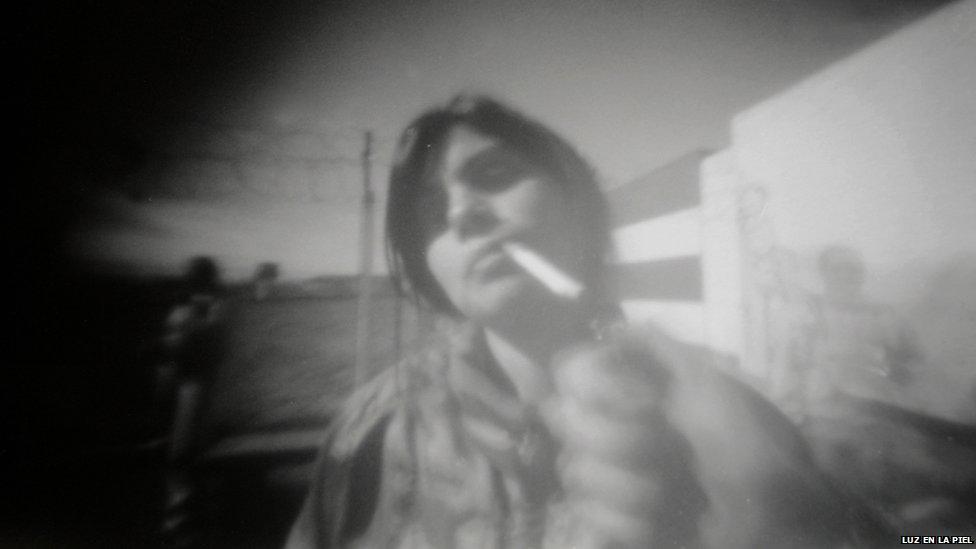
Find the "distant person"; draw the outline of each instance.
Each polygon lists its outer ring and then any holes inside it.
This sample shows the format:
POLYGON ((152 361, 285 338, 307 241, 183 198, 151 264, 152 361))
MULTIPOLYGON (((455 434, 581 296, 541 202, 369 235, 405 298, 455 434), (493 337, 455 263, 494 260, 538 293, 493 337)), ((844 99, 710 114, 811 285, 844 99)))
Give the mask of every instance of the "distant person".
POLYGON ((859 252, 849 246, 828 246, 819 254, 817 264, 824 292, 810 296, 793 343, 792 363, 789 367, 793 392, 789 397, 796 400, 791 406, 799 408, 799 415, 830 413, 837 397, 853 397, 877 400, 893 404, 906 404, 908 397, 906 387, 922 355, 916 336, 891 307, 869 300, 863 292, 866 274, 864 262, 859 252))
POLYGON ((165 514, 162 528, 164 537, 170 546, 180 547, 189 545, 192 534, 192 506, 195 496, 195 488, 192 476, 193 461, 196 457, 202 414, 214 374, 223 353, 223 335, 224 321, 220 275, 217 263, 211 257, 196 257, 190 260, 179 291, 180 296, 165 319, 162 338, 164 347, 170 359, 164 366, 171 369, 173 391, 171 425, 168 439, 165 514))
POLYGON ((221 285, 218 265, 211 257, 195 257, 189 261, 185 274, 179 283, 176 300, 165 318, 161 337, 165 355, 174 371, 172 375, 180 381, 202 382, 209 376, 220 351, 217 341, 218 330, 221 326, 222 314, 221 285))
POLYGON ((263 262, 258 265, 255 272, 252 283, 252 295, 255 300, 260 301, 266 299, 270 296, 279 277, 280 271, 278 264, 271 262, 263 262))
POLYGON ((821 468, 843 486, 869 500, 876 510, 889 516, 904 531, 939 531, 958 535, 976 528, 976 428, 921 414, 908 384, 913 376, 926 375, 917 337, 891 307, 871 301, 864 295, 865 267, 860 253, 847 246, 828 246, 818 256, 818 270, 824 285, 823 292, 810 297, 793 345, 789 391, 782 391, 776 399, 792 413, 821 468))
POLYGON ((567 142, 546 127, 489 98, 464 96, 418 117, 403 133, 390 178, 386 225, 392 269, 416 301, 437 315, 443 330, 425 350, 356 390, 333 421, 307 501, 288 539, 288 547, 532 548, 763 547, 848 547, 877 524, 815 469, 795 428, 769 402, 699 359, 701 354, 657 331, 626 328, 606 274, 610 238, 605 201, 591 168, 567 142))

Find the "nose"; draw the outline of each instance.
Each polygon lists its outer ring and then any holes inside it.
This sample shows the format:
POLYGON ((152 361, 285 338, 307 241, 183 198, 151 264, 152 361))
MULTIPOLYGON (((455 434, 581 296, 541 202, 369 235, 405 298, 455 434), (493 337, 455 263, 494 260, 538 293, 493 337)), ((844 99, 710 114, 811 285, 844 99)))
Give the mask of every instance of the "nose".
POLYGON ((449 190, 449 201, 447 215, 448 228, 457 234, 459 238, 463 240, 487 233, 499 224, 500 220, 493 207, 489 198, 462 186, 449 190))

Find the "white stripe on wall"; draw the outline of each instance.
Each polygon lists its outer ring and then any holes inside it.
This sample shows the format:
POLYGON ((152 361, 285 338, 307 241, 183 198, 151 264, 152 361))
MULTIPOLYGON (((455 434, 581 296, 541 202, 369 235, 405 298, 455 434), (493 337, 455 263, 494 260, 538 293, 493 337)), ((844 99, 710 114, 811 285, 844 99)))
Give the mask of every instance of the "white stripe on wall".
POLYGON ((696 207, 637 222, 616 229, 613 233, 618 263, 627 263, 686 256, 700 255, 702 247, 701 209, 696 207))

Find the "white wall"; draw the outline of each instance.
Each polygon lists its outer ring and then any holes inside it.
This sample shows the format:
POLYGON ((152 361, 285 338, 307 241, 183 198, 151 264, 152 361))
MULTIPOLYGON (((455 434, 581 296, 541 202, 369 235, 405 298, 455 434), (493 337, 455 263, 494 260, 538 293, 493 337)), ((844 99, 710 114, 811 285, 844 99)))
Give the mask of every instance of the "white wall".
POLYGON ((776 225, 779 236, 799 251, 809 251, 831 241, 847 241, 861 249, 872 264, 880 297, 902 299, 917 298, 917 271, 909 267, 938 260, 962 250, 976 251, 976 58, 976 1, 953 5, 839 63, 790 90, 736 116, 732 125, 734 155, 751 182, 769 187, 772 208, 785 221, 776 225))
POLYGON ((704 162, 703 204, 706 211, 705 238, 705 293, 712 341, 746 358, 746 367, 761 376, 777 358, 770 343, 777 308, 800 292, 819 290, 811 265, 818 249, 838 242, 860 250, 868 267, 866 290, 870 298, 891 305, 915 320, 926 347, 931 379, 942 378, 940 389, 959 392, 953 399, 976 398, 962 394, 972 389, 976 346, 959 342, 976 339, 976 318, 957 306, 976 306, 976 279, 968 289, 963 272, 972 272, 972 257, 976 257, 976 0, 954 3, 736 116, 732 122, 732 146, 704 162), (954 311, 933 312, 945 276, 956 279, 954 311), (943 273, 954 260, 956 275, 943 273))

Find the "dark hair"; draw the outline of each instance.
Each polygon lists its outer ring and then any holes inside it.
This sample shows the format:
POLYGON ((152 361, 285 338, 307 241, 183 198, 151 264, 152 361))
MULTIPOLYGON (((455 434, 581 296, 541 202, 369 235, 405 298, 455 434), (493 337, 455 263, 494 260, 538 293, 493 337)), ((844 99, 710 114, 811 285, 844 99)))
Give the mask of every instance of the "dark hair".
POLYGON ((568 143, 546 127, 488 97, 463 95, 455 98, 446 106, 430 110, 418 117, 402 134, 390 176, 386 219, 387 251, 391 274, 399 291, 410 293, 421 303, 437 312, 456 315, 457 311, 429 270, 426 260, 427 236, 418 218, 417 202, 422 186, 437 177, 447 137, 453 128, 462 125, 500 141, 518 152, 552 178, 570 197, 569 204, 575 209, 574 218, 584 225, 582 251, 587 260, 585 272, 579 273, 588 286, 602 286, 604 263, 609 247, 609 231, 606 201, 599 188, 593 170, 568 143))

